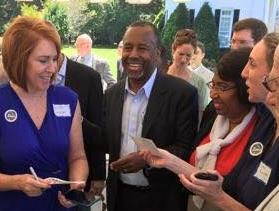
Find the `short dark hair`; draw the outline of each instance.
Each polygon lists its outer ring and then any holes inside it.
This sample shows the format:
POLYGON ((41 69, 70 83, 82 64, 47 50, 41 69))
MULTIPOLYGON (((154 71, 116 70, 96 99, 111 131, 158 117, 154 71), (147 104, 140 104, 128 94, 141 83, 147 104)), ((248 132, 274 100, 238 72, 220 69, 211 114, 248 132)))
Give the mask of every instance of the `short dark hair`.
POLYGON ((252 49, 250 48, 242 48, 238 49, 232 50, 223 55, 221 59, 219 61, 216 68, 216 72, 222 80, 234 82, 236 85, 238 99, 240 103, 249 105, 250 104, 251 104, 248 99, 247 87, 245 83, 245 80, 241 77, 241 73, 248 61, 250 53, 252 49))
POLYGON ((267 62, 269 69, 270 67, 270 72, 271 70, 273 65, 274 57, 275 50, 277 46, 279 43, 279 33, 271 32, 273 33, 269 33, 264 36, 263 41, 266 46, 267 51, 266 52, 265 58, 267 62))
MULTIPOLYGON (((27 62, 30 55, 33 50, 37 45, 40 40, 45 39, 52 42, 56 46, 57 55, 61 54, 60 53, 61 47, 61 42, 60 37, 56 29, 53 24, 48 21, 37 18, 28 17, 22 16, 17 16, 12 22, 4 34, 3 39, 2 47, 3 63, 4 68, 8 75, 10 80, 25 90, 27 90, 26 73, 27 62)), ((54 80, 54 74, 50 80, 54 80)))
POLYGON ((197 46, 197 35, 194 30, 188 29, 182 29, 176 32, 175 38, 172 44, 172 49, 175 50, 176 50, 177 47, 184 44, 189 44, 193 46, 194 50, 196 50, 197 46))
POLYGON ((258 19, 254 18, 246 18, 248 19, 243 19, 235 23, 233 28, 233 32, 237 32, 243 30, 251 30, 251 35, 254 40, 254 43, 256 43, 260 41, 267 33, 267 27, 265 24, 265 23, 258 19))
POLYGON ((128 26, 128 29, 134 27, 150 27, 154 34, 156 43, 155 43, 157 48, 161 48, 162 45, 159 32, 155 25, 153 23, 146 21, 137 21, 133 23, 128 26))

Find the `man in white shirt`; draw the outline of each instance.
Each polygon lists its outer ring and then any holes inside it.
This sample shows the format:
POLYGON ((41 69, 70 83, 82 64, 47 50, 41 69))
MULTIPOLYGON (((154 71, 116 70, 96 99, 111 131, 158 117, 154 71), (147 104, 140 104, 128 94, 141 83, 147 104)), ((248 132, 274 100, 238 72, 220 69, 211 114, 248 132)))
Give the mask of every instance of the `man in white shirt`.
MULTIPOLYGON (((197 43, 197 48, 192 57, 190 61, 190 69, 199 76, 204 79, 205 82, 207 83, 211 81, 213 77, 214 73, 203 65, 202 62, 205 56, 205 48, 203 43, 199 41, 197 43)), ((207 96, 209 96, 209 87, 208 89, 207 87, 207 96)), ((211 100, 210 97, 208 102, 211 100)))
POLYGON ((203 65, 202 62, 205 56, 205 48, 203 43, 199 41, 197 43, 197 48, 195 52, 190 61, 191 70, 197 74, 201 77, 206 81, 206 83, 210 82, 213 77, 214 73, 203 65))
POLYGON ((124 35, 123 40, 122 64, 127 75, 126 79, 121 81, 105 92, 103 135, 104 133, 104 138, 98 142, 100 146, 110 155, 109 161, 110 165, 107 182, 107 195, 108 211, 186 211, 185 202, 186 194, 183 190, 177 176, 165 169, 159 169, 149 168, 139 153, 136 145, 133 140, 133 137, 142 137, 152 139, 157 146, 165 149, 183 159, 187 159, 192 148, 193 140, 195 134, 198 121, 198 97, 196 89, 187 82, 178 78, 161 73, 158 68, 161 64, 161 45, 159 33, 154 25, 148 22, 141 21, 132 24, 128 27, 124 35))

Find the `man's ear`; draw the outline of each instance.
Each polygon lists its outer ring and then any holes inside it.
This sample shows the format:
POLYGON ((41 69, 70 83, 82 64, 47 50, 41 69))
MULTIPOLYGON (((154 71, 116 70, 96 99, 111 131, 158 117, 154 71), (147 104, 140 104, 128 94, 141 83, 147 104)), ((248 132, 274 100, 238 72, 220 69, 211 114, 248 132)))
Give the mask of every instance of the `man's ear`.
POLYGON ((161 49, 159 46, 158 48, 156 48, 155 52, 156 56, 155 54, 156 63, 156 67, 157 66, 160 64, 161 58, 161 49))
POLYGON ((205 55, 205 53, 202 53, 202 61, 204 59, 205 55))
POLYGON ((161 57, 161 53, 162 51, 161 47, 160 47, 156 49, 156 53, 158 57, 161 57))

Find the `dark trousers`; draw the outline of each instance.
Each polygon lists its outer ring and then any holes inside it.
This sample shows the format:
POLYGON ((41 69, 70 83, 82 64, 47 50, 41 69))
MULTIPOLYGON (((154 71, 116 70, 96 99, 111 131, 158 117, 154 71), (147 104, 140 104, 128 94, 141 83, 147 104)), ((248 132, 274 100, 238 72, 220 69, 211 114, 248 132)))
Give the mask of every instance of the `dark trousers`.
POLYGON ((78 207, 77 206, 76 211, 90 211, 91 210, 90 207, 78 207))
POLYGON ((181 187, 173 183, 165 185, 163 183, 160 187, 148 188, 150 189, 140 188, 124 184, 119 182, 118 186, 118 190, 116 196, 116 203, 113 211, 186 211, 186 204, 187 200, 186 193, 181 187))
POLYGON ((152 195, 153 193, 150 188, 142 188, 134 186, 124 184, 120 181, 118 185, 118 190, 116 202, 116 207, 115 211, 151 211, 155 210, 151 208, 153 208, 152 195))

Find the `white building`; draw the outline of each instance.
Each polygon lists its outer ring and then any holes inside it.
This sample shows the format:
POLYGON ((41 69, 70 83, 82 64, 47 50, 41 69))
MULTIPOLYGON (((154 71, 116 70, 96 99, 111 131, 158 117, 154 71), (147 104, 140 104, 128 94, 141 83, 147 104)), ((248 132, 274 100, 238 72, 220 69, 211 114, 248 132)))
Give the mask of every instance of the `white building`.
MULTIPOLYGON (((216 22, 218 29, 218 33, 220 48, 225 48, 229 47, 233 24, 237 21, 246 18, 256 18, 261 20, 265 22, 270 32, 274 31, 279 32, 279 0, 189 0, 185 3, 187 7, 190 12, 190 21, 193 21, 200 9, 204 2, 208 2, 210 6, 215 17, 216 22)), ((170 16, 173 11, 174 11, 178 4, 172 0, 165 0, 166 16, 166 21, 170 16)), ((184 1, 182 0, 176 0, 177 1, 184 1)))

